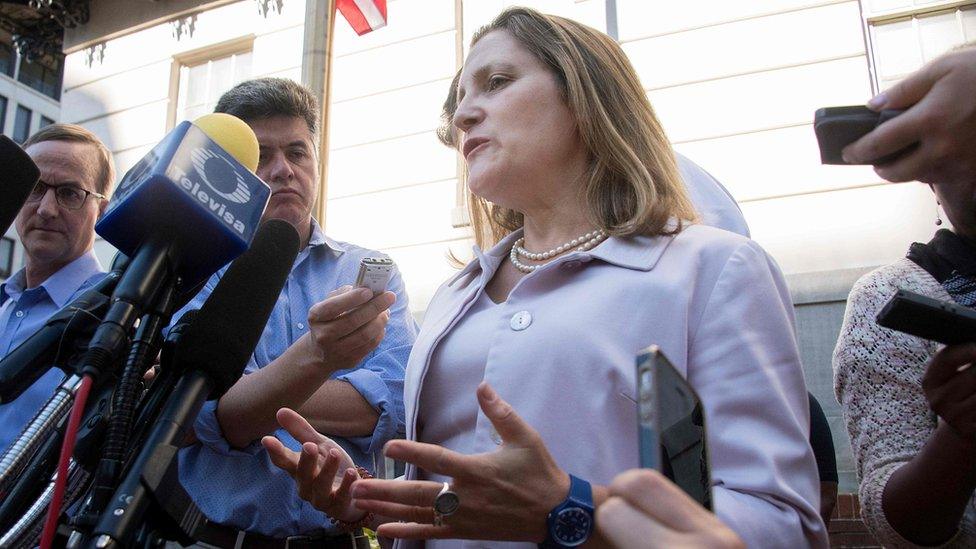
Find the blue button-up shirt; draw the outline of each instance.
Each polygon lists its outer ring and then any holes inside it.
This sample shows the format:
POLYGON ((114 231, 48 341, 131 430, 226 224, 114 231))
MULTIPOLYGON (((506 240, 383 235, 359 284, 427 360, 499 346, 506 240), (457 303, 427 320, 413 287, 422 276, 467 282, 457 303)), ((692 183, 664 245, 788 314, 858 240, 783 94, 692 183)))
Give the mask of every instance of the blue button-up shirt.
MULTIPOLYGON (((17 347, 44 325, 51 316, 104 276, 104 272, 93 252, 89 251, 65 266, 35 288, 26 289, 26 272, 21 269, 0 286, 0 356, 5 356, 17 347)), ((20 435, 23 428, 34 416, 53 394, 65 374, 59 369, 53 367, 40 378, 14 401, 5 405, 0 405, 0 454, 20 435)))
MULTIPOLYGON (((180 479, 185 489, 209 519, 222 524, 275 537, 319 533, 332 527, 327 516, 299 497, 294 480, 272 464, 267 453, 257 440, 244 449, 233 449, 224 438, 216 417, 216 401, 205 404, 195 424, 195 430, 200 443, 182 450, 180 456, 180 479)), ((328 239, 314 221, 309 245, 298 255, 259 342, 245 370, 245 375, 266 366, 308 331, 307 318, 309 309, 336 288, 355 282, 361 257, 383 256, 377 252, 328 239)), ((397 295, 383 342, 354 369, 338 371, 330 378, 349 382, 380 415, 372 436, 357 438, 334 438, 359 465, 374 471, 374 457, 388 440, 404 435, 403 384, 404 370, 418 328, 409 313, 407 296, 399 273, 395 273, 388 288, 397 295)), ((199 308, 223 274, 222 270, 209 280, 204 288, 184 310, 199 308)), ((301 445, 280 428, 274 434, 289 448, 298 451, 301 445)))

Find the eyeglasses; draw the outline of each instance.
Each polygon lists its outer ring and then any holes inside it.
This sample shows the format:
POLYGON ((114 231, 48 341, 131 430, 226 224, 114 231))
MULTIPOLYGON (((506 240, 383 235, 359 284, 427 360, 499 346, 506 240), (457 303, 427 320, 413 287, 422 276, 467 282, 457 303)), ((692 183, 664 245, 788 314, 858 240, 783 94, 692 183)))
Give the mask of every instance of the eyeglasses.
POLYGON ((39 180, 28 196, 27 202, 36 202, 41 200, 47 193, 48 189, 54 189, 56 200, 59 205, 70 210, 76 210, 81 208, 90 194, 98 199, 106 199, 105 195, 68 184, 64 185, 51 185, 39 180))

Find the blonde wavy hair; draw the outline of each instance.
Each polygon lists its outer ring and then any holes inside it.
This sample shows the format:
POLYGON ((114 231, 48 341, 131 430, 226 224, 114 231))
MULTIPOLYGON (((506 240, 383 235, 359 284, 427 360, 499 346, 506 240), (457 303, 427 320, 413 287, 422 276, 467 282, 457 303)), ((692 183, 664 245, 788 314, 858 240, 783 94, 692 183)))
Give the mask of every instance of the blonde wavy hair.
MULTIPOLYGON (((565 101, 575 118, 578 133, 589 154, 588 170, 584 175, 580 199, 586 203, 589 222, 615 236, 675 234, 697 217, 678 171, 672 148, 654 112, 635 71, 619 45, 605 34, 572 20, 544 14, 528 8, 517 7, 506 10, 474 34, 471 47, 490 32, 505 30, 555 74, 565 101), (679 222, 675 225, 667 224, 672 217, 679 222)), ((523 214, 476 196, 469 190, 466 194, 468 211, 476 243, 484 250, 523 225, 523 214)), ((457 129, 452 122, 458 104, 457 93, 460 70, 455 77, 444 105, 438 136, 444 144, 456 149, 459 144, 457 129)))

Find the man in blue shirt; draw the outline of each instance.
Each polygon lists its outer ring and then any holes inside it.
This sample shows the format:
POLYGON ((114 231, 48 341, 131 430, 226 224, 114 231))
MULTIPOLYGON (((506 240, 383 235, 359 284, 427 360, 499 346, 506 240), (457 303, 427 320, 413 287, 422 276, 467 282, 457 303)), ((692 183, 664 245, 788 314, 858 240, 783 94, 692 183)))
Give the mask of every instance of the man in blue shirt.
MULTIPOLYGON (((241 83, 222 96, 215 109, 242 118, 255 131, 261 150, 257 174, 273 190, 263 219, 284 219, 296 227, 302 240, 301 250, 242 378, 217 402, 207 402, 194 426, 198 442, 180 452, 180 482, 210 521, 198 536, 201 542, 218 546, 296 547, 296 540, 287 541, 289 536, 303 536, 299 543, 320 547, 357 547, 366 541, 349 535, 361 517, 337 517, 338 525, 299 497, 293 480, 272 464, 259 439, 273 433, 295 451, 301 446, 277 425, 276 414, 282 406, 301 411, 317 430, 334 438, 360 466, 374 471, 374 458, 387 441, 404 433, 403 374, 417 328, 410 316, 402 279, 395 273, 388 291, 375 296, 367 290, 353 288, 361 258, 383 254, 329 239, 311 216, 319 180, 316 142, 318 105, 310 90, 292 81, 278 78, 264 78, 241 83)), ((222 270, 185 309, 199 308, 219 280, 222 270)))
MULTIPOLYGON (((24 148, 40 169, 40 179, 16 218, 15 227, 25 250, 25 266, 0 285, 0 356, 5 356, 33 334, 54 314, 105 274, 92 251, 95 221, 104 209, 114 181, 114 169, 109 151, 95 135, 82 127, 68 124, 52 124, 38 131, 24 143, 24 148)), ((61 370, 53 367, 13 402, 0 406, 0 453, 6 450, 19 435, 24 427, 52 395, 64 376, 61 370)))

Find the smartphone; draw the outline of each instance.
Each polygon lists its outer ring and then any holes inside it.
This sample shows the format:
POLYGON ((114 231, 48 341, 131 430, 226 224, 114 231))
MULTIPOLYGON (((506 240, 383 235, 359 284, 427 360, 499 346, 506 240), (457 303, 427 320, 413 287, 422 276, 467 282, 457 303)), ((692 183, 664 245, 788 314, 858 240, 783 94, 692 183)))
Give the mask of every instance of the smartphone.
MULTIPOLYGON (((876 128, 881 124, 901 114, 904 110, 884 110, 880 112, 874 111, 864 106, 823 107, 815 112, 814 128, 820 150, 822 163, 840 165, 849 164, 842 159, 842 150, 876 128)), ((894 153, 864 164, 880 165, 890 162, 911 149, 913 145, 894 153)))
POLYGON ((357 288, 369 288, 376 295, 385 291, 392 276, 394 268, 394 262, 388 258, 381 258, 367 257, 361 259, 357 278, 354 286, 357 288))
POLYGON ((706 430, 704 412, 700 398, 684 377, 677 371, 658 346, 653 345, 639 353, 636 360, 637 374, 639 460, 641 468, 652 468, 659 471, 707 509, 712 509, 710 467, 706 439, 706 430))
POLYGON ((972 342, 976 341, 976 311, 949 301, 938 300, 900 288, 876 316, 878 325, 918 337, 949 345, 972 342))

